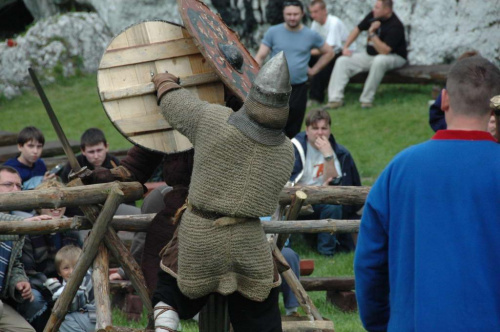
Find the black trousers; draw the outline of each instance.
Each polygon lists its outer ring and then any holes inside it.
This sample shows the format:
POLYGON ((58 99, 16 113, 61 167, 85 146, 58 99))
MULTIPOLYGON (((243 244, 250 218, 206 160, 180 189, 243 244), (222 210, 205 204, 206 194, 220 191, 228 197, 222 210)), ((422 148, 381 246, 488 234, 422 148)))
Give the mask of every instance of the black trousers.
POLYGON ((307 97, 308 87, 306 83, 301 83, 303 84, 292 85, 292 89, 289 101, 289 116, 284 130, 287 137, 291 139, 297 135, 301 130, 302 124, 304 119, 307 102, 307 97))
MULTIPOLYGON (((275 287, 271 291, 267 299, 262 302, 253 301, 244 297, 240 293, 236 292, 227 296, 228 302, 228 310, 231 323, 235 332, 282 332, 281 319, 278 302, 279 288, 275 287)), ((182 294, 177 284, 177 280, 173 277, 162 270, 159 271, 158 278, 157 287, 153 295, 152 301, 153 305, 161 301, 175 308, 181 319, 190 319, 203 308, 208 299, 208 295, 197 299, 191 299, 182 294)))
MULTIPOLYGON (((325 92, 328 87, 329 82, 332 71, 333 71, 334 65, 338 57, 342 55, 339 51, 335 56, 322 70, 311 79, 310 85, 310 89, 309 98, 318 102, 319 103, 323 103, 325 99, 325 92)), ((318 60, 320 56, 311 56, 309 63, 309 67, 312 67, 318 60)))

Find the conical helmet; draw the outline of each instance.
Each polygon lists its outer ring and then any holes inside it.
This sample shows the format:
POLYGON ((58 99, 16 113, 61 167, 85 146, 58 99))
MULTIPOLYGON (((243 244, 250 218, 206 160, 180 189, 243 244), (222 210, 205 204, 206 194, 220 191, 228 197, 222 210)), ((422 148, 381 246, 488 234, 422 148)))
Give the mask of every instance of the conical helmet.
POLYGON ((276 55, 262 67, 254 81, 250 92, 241 109, 237 112, 231 115, 228 122, 236 127, 247 136, 265 145, 278 145, 282 143, 286 137, 283 131, 288 118, 289 106, 289 98, 291 93, 290 76, 285 55, 282 51, 276 55))

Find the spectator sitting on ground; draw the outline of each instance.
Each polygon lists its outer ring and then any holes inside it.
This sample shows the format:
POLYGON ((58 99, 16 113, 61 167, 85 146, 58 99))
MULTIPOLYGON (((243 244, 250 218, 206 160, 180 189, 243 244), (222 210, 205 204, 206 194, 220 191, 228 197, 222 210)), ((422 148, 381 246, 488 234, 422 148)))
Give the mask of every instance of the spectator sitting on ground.
MULTIPOLYGON (((319 109, 310 111, 306 117, 306 131, 298 134, 292 141, 295 153, 295 162, 290 181, 294 184, 309 186, 325 186, 329 185, 360 186, 361 182, 355 163, 349 151, 343 146, 337 143, 331 132, 331 118, 327 111, 319 109)), ((350 251, 354 249, 354 242, 351 234, 342 234, 336 235, 329 233, 318 233, 317 238, 317 249, 320 254, 330 256, 339 251, 350 251)), ((360 206, 345 206, 325 204, 316 204, 311 206, 314 212, 308 219, 351 219, 358 218, 356 213, 360 206)))
POLYGON ((331 76, 328 88, 328 108, 333 109, 343 106, 344 90, 351 77, 361 72, 369 72, 359 100, 363 109, 372 107, 376 91, 386 72, 393 69, 401 67, 406 63, 407 53, 404 26, 393 11, 393 0, 377 0, 371 12, 351 31, 343 48, 343 56, 339 58, 331 76), (353 54, 348 47, 357 39, 361 32, 368 30, 368 41, 366 51, 353 54))
MULTIPOLYGON (((115 157, 108 153, 109 147, 104 133, 99 128, 88 128, 82 135, 80 141, 81 154, 76 157, 81 167, 86 166, 88 169, 93 170, 100 167, 111 169, 120 165, 120 161, 115 157)), ((116 215, 135 215, 140 214, 140 209, 135 206, 135 202, 126 202, 126 204, 120 204, 116 212, 116 215)), ((68 162, 61 173, 61 177, 65 183, 69 181, 68 177, 71 171, 71 167, 68 162)), ((68 208, 68 216, 80 215, 84 214, 77 208, 68 208)), ((120 233, 121 236, 126 233, 120 233)))
MULTIPOLYGON (((120 164, 119 160, 115 157, 108 153, 109 147, 104 133, 99 128, 89 128, 81 135, 80 144, 81 154, 77 156, 77 160, 82 168, 85 166, 91 170, 93 170, 97 167, 104 167, 110 169, 115 167, 120 164)), ((61 178, 65 183, 69 182, 68 177, 71 171, 71 167, 68 162, 61 173, 61 178)))
MULTIPOLYGON (((325 97, 325 90, 327 89, 329 80, 336 61, 342 54, 342 47, 348 36, 349 32, 343 22, 337 17, 328 13, 326 5, 323 0, 313 0, 309 6, 310 15, 313 21, 310 29, 320 34, 327 44, 331 46, 335 54, 333 58, 323 69, 310 79, 310 89, 308 106, 323 104, 325 97)), ((312 68, 319 58, 321 54, 316 48, 311 51, 311 58, 308 65, 312 68)))
MULTIPOLYGON (((45 287, 44 282, 49 278, 53 278, 57 277, 57 272, 54 263, 54 259, 57 252, 61 247, 71 244, 81 247, 82 243, 78 231, 72 230, 51 234, 29 235, 26 236, 22 252, 22 262, 30 282, 34 298, 34 302, 24 302, 18 305, 17 310, 38 330, 43 329, 50 315, 50 309, 53 304, 51 295, 45 287), (35 319, 36 323, 32 323, 35 319)), ((53 218, 62 218, 66 209, 62 207, 60 208, 49 208, 39 209, 37 212, 42 215, 48 215, 53 218)), ((54 179, 39 184, 36 190, 49 189, 59 189, 64 187, 64 184, 54 179)))
POLYGON ((43 181, 54 177, 54 175, 49 173, 44 162, 40 157, 41 157, 45 140, 43 133, 37 128, 32 126, 29 126, 22 129, 19 133, 17 139, 17 143, 20 154, 18 157, 10 158, 3 165, 14 167, 18 172, 22 181, 24 189, 33 189, 43 181))
MULTIPOLYGON (((4 258, 0 260, 0 297, 4 300, 14 300, 13 306, 24 303, 29 303, 34 301, 34 297, 31 286, 23 268, 21 260, 21 255, 25 236, 18 236, 0 235, 0 257, 4 258)), ((3 306, 3 310, 0 314, 0 331, 33 331, 33 329, 20 314, 11 307, 12 303, 7 304, 0 301, 0 306, 3 306)), ((21 179, 16 169, 9 166, 0 166, 0 193, 9 193, 21 191, 22 185, 21 179)), ((25 218, 13 215, 9 213, 0 213, 0 220, 14 222, 24 220, 32 221, 47 220, 52 218, 46 215, 25 218)), ((39 330, 44 330, 42 325, 39 330)), ((35 325, 33 321, 30 324, 35 325)))
MULTIPOLYGON (((92 270, 89 268, 77 292, 59 329, 60 332, 88 332, 95 331, 96 325, 96 310, 94 298, 94 293, 92 281, 92 270)), ((45 285, 53 295, 52 298, 54 302, 60 297, 68 281, 71 277, 77 262, 82 252, 80 248, 72 245, 68 245, 61 248, 57 253, 55 257, 55 266, 58 274, 63 280, 62 286, 57 278, 48 279, 45 283, 45 285)))

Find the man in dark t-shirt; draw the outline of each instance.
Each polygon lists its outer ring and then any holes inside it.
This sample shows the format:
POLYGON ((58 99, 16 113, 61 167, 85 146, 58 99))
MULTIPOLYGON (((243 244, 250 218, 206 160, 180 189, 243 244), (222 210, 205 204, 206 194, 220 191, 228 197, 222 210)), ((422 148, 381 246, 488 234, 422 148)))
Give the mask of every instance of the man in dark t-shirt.
POLYGON ((337 108, 343 105, 344 89, 351 77, 359 73, 368 71, 369 73, 359 100, 362 108, 368 108, 372 106, 376 91, 386 71, 401 67, 406 63, 407 53, 404 29, 403 25, 392 9, 392 0, 377 0, 372 11, 350 33, 343 47, 342 56, 338 60, 330 79, 328 90, 329 108, 337 108), (357 39, 362 31, 368 31, 368 37, 366 50, 353 54, 348 47, 357 39))

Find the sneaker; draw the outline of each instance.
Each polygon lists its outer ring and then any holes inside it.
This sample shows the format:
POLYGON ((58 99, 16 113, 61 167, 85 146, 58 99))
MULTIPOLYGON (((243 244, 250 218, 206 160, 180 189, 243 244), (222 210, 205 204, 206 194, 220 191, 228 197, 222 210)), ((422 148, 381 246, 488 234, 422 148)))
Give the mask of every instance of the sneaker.
POLYGON ((341 101, 336 101, 330 102, 326 105, 325 109, 336 109, 341 107, 345 104, 344 103, 341 99, 341 101))
POLYGON ((361 106, 361 108, 365 109, 370 108, 374 107, 373 106, 373 104, 371 103, 363 103, 362 101, 361 106))

